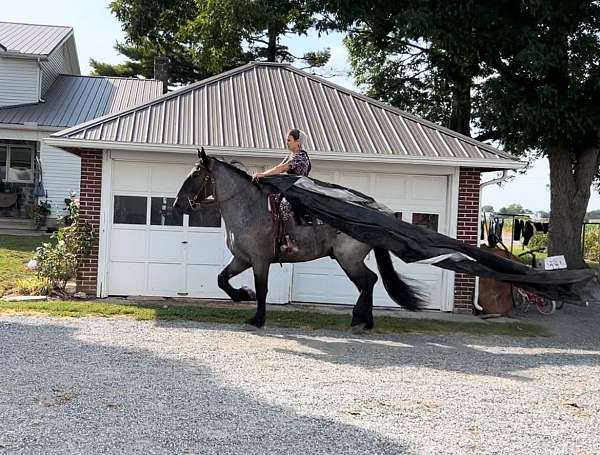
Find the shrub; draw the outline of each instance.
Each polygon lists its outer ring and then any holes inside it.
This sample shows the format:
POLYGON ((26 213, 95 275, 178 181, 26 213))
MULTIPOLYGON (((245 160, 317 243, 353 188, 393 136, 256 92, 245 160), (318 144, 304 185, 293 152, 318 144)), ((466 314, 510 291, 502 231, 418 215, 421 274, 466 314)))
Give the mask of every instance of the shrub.
POLYGON ((530 240, 527 246, 528 248, 532 250, 542 248, 547 248, 548 244, 548 234, 540 233, 536 233, 530 240))
POLYGON ((585 259, 591 261, 596 262, 600 262, 600 225, 588 225, 584 226, 585 232, 585 238, 583 248, 583 255, 585 259))
POLYGON ((54 242, 45 243, 38 247, 34 258, 38 263, 38 276, 46 278, 51 282, 53 287, 59 291, 64 292, 67 282, 75 277, 82 260, 90 254, 94 238, 92 226, 79 220, 79 201, 72 197, 68 204, 68 215, 59 221, 59 227, 51 236, 54 242))
POLYGON ((35 276, 30 277, 17 280, 15 287, 16 292, 20 295, 48 295, 52 291, 53 287, 52 283, 46 278, 35 276))

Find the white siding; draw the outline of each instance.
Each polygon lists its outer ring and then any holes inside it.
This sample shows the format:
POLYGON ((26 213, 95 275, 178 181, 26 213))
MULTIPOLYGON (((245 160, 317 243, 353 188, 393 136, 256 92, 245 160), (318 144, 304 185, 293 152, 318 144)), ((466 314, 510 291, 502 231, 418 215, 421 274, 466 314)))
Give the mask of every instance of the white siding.
POLYGON ((79 194, 81 166, 81 161, 79 157, 65 151, 48 145, 42 142, 40 155, 42 164, 44 188, 46 189, 48 197, 52 205, 52 212, 51 217, 58 217, 64 215, 64 200, 72 190, 79 194))
POLYGON ((70 37, 67 41, 56 49, 49 56, 47 61, 41 62, 42 72, 42 87, 41 92, 43 97, 56 79, 59 74, 73 74, 80 75, 79 68, 73 65, 73 50, 75 49, 74 38, 70 37))
POLYGON ((37 65, 37 61, 29 60, 5 58, 0 57, 0 106, 6 106, 30 103, 34 103, 38 101, 39 91, 39 69, 37 65))
POLYGON ((47 61, 41 63, 42 71, 42 88, 41 92, 43 97, 52 84, 57 79, 58 74, 65 73, 65 66, 66 64, 64 54, 64 48, 59 46, 49 57, 47 61))

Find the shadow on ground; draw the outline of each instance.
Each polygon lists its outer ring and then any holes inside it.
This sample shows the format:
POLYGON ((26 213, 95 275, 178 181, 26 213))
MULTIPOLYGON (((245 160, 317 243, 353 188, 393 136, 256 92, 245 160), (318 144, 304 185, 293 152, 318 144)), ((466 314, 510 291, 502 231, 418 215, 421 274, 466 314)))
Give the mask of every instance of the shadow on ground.
MULTIPOLYGON (((291 409, 261 402, 248 394, 225 385, 213 375, 208 367, 184 359, 180 361, 140 349, 85 342, 77 338, 77 329, 60 324, 44 324, 38 319, 33 323, 10 319, 0 322, 0 389, 2 393, 0 399, 0 452, 18 453, 139 453, 320 454, 365 453, 392 454, 411 453, 406 446, 370 431, 324 418, 301 415, 291 409)), ((176 322, 171 325, 197 328, 200 324, 176 322)))

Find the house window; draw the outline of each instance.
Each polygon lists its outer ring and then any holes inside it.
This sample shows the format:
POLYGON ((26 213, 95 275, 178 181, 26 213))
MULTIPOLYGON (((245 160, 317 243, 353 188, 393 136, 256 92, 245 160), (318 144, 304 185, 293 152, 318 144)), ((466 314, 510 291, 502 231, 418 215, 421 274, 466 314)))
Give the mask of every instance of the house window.
POLYGON ((133 224, 144 225, 146 224, 147 204, 147 198, 139 196, 114 196, 114 224, 133 224))
POLYGON ((418 225, 436 232, 438 231, 438 226, 439 216, 436 214, 413 213, 412 221, 413 225, 418 225))
POLYGON ((29 145, 0 144, 0 178, 10 182, 23 182, 28 183, 33 182, 33 171, 34 147, 29 145))
POLYGON ((183 226, 183 214, 180 212, 173 209, 174 198, 160 197, 151 197, 151 225, 168 226, 183 226))

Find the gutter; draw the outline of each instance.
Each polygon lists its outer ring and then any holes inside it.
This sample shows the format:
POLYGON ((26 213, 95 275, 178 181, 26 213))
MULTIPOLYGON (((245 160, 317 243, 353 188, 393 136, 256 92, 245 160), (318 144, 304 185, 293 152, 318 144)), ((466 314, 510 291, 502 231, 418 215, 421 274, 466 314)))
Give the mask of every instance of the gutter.
MULTIPOLYGON (((480 184, 478 210, 477 233, 477 241, 478 243, 480 238, 481 232, 481 201, 482 189, 487 186, 494 184, 498 184, 504 181, 511 176, 508 175, 508 170, 503 170, 502 175, 498 178, 487 181, 480 184)), ((483 311, 483 308, 479 305, 478 301, 479 295, 479 276, 475 276, 475 287, 474 291, 473 304, 475 308, 479 311, 483 311)))
MULTIPOLYGON (((380 163, 395 163, 421 165, 464 167, 474 167, 492 170, 517 169, 524 167, 521 162, 504 159, 495 160, 491 159, 472 160, 457 158, 423 157, 412 157, 408 158, 404 155, 351 153, 345 152, 329 152, 309 151, 311 158, 326 161, 338 161, 380 163)), ((44 139, 47 144, 61 148, 79 148, 100 150, 105 149, 132 151, 178 153, 188 153, 195 154, 200 146, 192 145, 153 144, 147 143, 128 143, 113 141, 101 141, 81 139, 74 139, 52 136, 44 139)), ((282 154, 287 152, 283 149, 261 149, 257 148, 247 149, 236 147, 225 147, 203 146, 207 152, 223 156, 252 157, 280 159, 282 154)))

